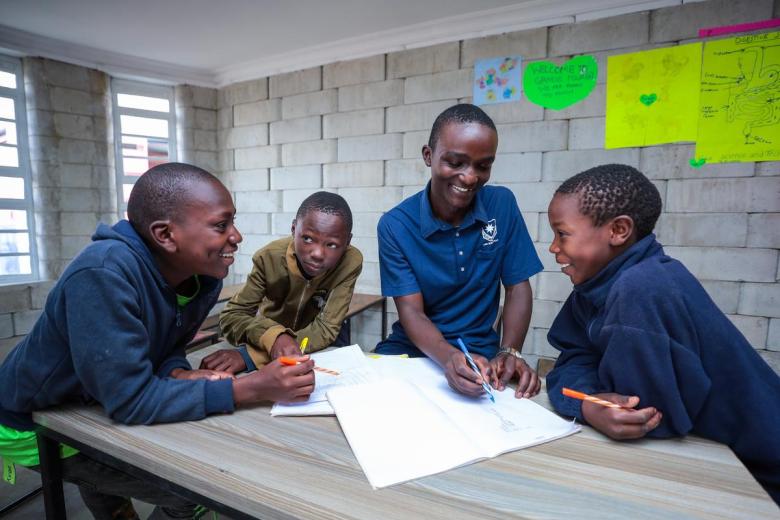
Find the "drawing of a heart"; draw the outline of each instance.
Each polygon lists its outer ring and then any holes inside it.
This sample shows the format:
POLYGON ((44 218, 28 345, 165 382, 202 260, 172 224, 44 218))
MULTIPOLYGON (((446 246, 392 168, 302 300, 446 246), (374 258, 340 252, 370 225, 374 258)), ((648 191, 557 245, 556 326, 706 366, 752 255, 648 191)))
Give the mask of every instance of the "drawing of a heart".
POLYGON ((691 158, 690 161, 690 166, 697 169, 702 167, 706 162, 706 158, 701 158, 697 160, 695 158, 691 158))
POLYGON ((658 98, 656 93, 653 93, 649 94, 642 94, 639 99, 641 103, 642 103, 646 106, 649 106, 653 104, 658 98))

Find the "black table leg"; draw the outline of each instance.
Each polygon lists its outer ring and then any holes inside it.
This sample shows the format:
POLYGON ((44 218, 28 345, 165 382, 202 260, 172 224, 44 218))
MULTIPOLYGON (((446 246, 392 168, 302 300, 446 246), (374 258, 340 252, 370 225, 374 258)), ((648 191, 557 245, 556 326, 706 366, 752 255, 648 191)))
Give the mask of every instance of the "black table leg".
POLYGON ((61 461, 59 455, 59 443, 45 435, 39 432, 37 438, 40 461, 40 469, 43 491, 46 516, 47 520, 66 520, 66 513, 64 499, 61 461))
POLYGON ((387 297, 382 297, 381 308, 382 322, 381 329, 381 340, 386 339, 387 335, 387 297))

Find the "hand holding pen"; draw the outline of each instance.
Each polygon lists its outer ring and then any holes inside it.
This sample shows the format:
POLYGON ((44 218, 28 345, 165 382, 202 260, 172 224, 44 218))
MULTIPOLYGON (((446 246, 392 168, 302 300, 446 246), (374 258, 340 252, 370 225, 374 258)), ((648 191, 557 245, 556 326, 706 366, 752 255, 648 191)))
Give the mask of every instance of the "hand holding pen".
POLYGON ((562 388, 562 392, 565 396, 583 401, 582 408, 583 419, 589 424, 611 438, 620 440, 629 439, 637 439, 643 437, 649 432, 658 427, 663 417, 662 412, 654 407, 635 408, 639 405, 640 400, 638 396, 631 396, 614 393, 602 393, 591 395, 567 388, 562 388))
POLYGON ((452 350, 451 354, 443 366, 449 385, 455 390, 462 394, 477 397, 482 395, 487 392, 491 395, 490 386, 485 382, 489 381, 491 371, 489 363, 484 357, 476 354, 471 354, 467 357, 462 350, 452 350), (469 364, 469 356, 473 365, 469 364))

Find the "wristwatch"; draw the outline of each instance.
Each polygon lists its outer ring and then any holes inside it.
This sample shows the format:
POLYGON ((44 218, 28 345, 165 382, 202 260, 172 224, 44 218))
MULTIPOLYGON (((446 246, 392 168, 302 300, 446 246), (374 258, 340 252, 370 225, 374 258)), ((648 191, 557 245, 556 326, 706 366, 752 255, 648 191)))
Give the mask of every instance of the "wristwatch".
POLYGON ((505 354, 513 356, 521 360, 524 360, 522 356, 519 351, 510 347, 500 347, 496 355, 497 358, 500 355, 505 354))

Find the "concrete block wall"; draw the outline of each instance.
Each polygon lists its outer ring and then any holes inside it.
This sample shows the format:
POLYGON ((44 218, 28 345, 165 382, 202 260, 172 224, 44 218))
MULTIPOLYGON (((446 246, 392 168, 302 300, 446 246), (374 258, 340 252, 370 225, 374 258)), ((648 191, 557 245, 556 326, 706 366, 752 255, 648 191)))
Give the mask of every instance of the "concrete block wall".
MULTIPOLYGON (((57 61, 39 58, 23 58, 24 85, 26 100, 39 272, 42 280, 55 280, 74 257, 90 240, 98 222, 115 222, 117 204, 111 117, 110 78, 103 72, 57 61)), ((40 314, 53 281, 0 287, 0 359, 24 335, 28 333, 40 314)))
POLYGON ((217 90, 189 85, 180 85, 175 87, 174 93, 175 101, 178 161, 193 164, 209 171, 216 172, 221 169, 219 158, 218 135, 217 90))
MULTIPOLYGON (((695 40, 698 28, 769 19, 777 9, 773 0, 711 0, 577 23, 540 28, 357 59, 231 85, 218 91, 219 147, 223 178, 235 195, 244 242, 229 281, 241 284, 251 268, 251 254, 265 243, 288 234, 292 217, 304 196, 321 189, 339 192, 349 201, 355 215, 354 242, 364 253, 365 265, 356 289, 361 292, 380 293, 375 223, 382 213, 422 188, 430 176, 419 155, 435 116, 451 104, 470 100, 473 65, 476 59, 511 54, 521 55, 525 63, 541 59, 562 63, 578 54, 594 54, 601 68, 597 87, 587 100, 561 111, 548 110, 525 101, 483 107, 497 123, 500 144, 491 182, 513 190, 546 270, 531 280, 535 297, 532 324, 523 351, 531 358, 557 355, 546 341, 546 331, 572 287, 547 250, 552 239, 545 210, 559 182, 589 167, 608 162, 624 162, 642 169, 660 189, 665 207, 656 232, 669 253, 687 264, 723 311, 774 366, 780 369, 780 264, 780 163, 729 163, 692 169, 687 162, 694 154, 693 143, 613 150, 603 150, 607 56, 695 40)), ((381 320, 378 312, 367 312, 353 323, 353 338, 368 350, 378 342, 381 320)), ((395 307, 389 302, 390 322, 396 319, 395 307)))
MULTIPOLYGON (((103 72, 57 61, 38 58, 25 58, 23 64, 26 97, 38 251, 41 282, 0 287, 0 359, 28 332, 40 314, 49 290, 67 265, 89 242, 98 222, 112 224, 118 220, 113 129, 111 110, 110 77, 103 72)), ((217 138, 218 131, 217 90, 185 85, 175 87, 177 126, 178 160, 192 163, 214 172, 225 169, 220 165, 217 138)))
POLYGON ((116 192, 114 170, 113 135, 111 120, 110 78, 102 72, 52 60, 37 58, 25 58, 23 62, 29 133, 30 153, 40 274, 42 279, 56 279, 67 264, 89 240, 98 222, 116 220, 116 192))
MULTIPOLYGON (((116 222, 116 179, 114 166, 113 130, 111 119, 110 77, 103 72, 43 58, 24 58, 23 65, 31 166, 36 239, 41 280, 55 280, 81 249, 88 243, 98 222, 116 222)), ((39 316, 53 282, 42 282, 0 287, 0 358, 28 332, 39 316)))

